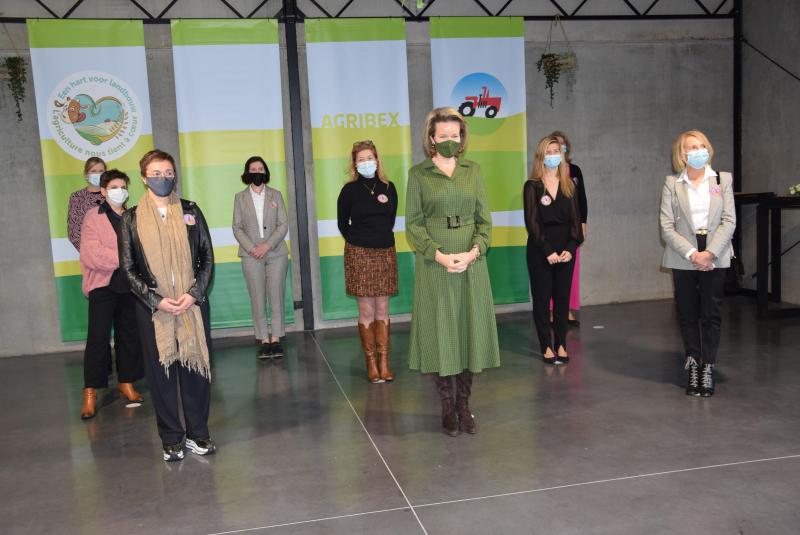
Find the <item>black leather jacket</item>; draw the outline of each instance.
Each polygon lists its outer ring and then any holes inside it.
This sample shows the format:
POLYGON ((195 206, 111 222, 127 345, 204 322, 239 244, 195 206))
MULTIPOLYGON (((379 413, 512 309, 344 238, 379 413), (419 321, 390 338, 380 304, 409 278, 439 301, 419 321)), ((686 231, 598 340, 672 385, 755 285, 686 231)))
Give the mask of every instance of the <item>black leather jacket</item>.
MULTIPOLYGON (((123 214, 120 232, 119 247, 120 266, 128 281, 134 295, 140 299, 154 313, 163 297, 156 292, 157 282, 149 267, 138 236, 136 214, 136 206, 123 214)), ((194 202, 181 199, 183 213, 192 215, 196 221, 194 225, 187 225, 187 230, 195 280, 194 284, 187 292, 195 298, 198 305, 203 303, 212 277, 214 264, 213 249, 208 226, 200 209, 194 202)))

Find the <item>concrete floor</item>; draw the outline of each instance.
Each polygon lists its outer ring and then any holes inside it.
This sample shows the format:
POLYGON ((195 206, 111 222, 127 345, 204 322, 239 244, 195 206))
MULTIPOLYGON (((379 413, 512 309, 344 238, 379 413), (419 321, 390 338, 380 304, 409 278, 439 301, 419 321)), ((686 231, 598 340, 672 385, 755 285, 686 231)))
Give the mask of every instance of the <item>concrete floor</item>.
POLYGON ((503 366, 476 377, 472 406, 478 419, 479 435, 450 438, 440 432, 439 405, 430 379, 405 369, 408 326, 396 326, 393 339, 394 384, 368 385, 355 329, 288 335, 283 362, 257 362, 252 345, 220 343, 214 354, 215 364, 210 427, 220 452, 206 459, 189 454, 181 463, 162 463, 151 405, 129 410, 113 393, 99 396, 104 404, 95 420, 79 420, 82 363, 79 355, 0 359, 1 430, 0 531, 6 534, 210 534, 214 533, 313 534, 676 534, 795 534, 800 532, 800 323, 797 319, 757 322, 752 301, 736 297, 725 303, 717 396, 708 400, 683 396, 679 360, 681 349, 672 302, 663 301, 588 307, 582 311, 582 327, 570 332, 571 363, 563 367, 545 366, 534 352, 530 316, 521 314, 498 317, 503 366))

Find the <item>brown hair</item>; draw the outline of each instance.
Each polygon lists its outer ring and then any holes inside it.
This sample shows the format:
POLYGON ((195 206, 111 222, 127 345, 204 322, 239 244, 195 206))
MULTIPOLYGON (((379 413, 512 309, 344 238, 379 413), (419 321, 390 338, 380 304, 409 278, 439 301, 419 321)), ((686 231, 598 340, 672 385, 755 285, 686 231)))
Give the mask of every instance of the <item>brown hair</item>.
POLYGON ((564 141, 564 145, 566 145, 567 149, 566 153, 563 153, 564 157, 568 163, 571 163, 572 159, 571 157, 572 147, 570 140, 564 132, 559 130, 555 130, 549 135, 552 137, 560 138, 564 141))
POLYGON ((100 182, 99 186, 106 189, 111 180, 117 179, 121 179, 125 181, 126 185, 130 185, 130 180, 127 174, 117 169, 111 169, 106 171, 102 174, 100 178, 100 182))
POLYGON ((85 161, 83 173, 84 175, 88 175, 90 168, 99 163, 102 164, 104 168, 107 168, 106 162, 102 159, 98 157, 90 157, 85 161))
POLYGON ((258 156, 252 156, 244 163, 244 171, 241 177, 242 182, 247 185, 251 184, 249 169, 250 165, 255 162, 260 162, 264 167, 266 175, 266 180, 264 184, 269 183, 270 179, 270 172, 269 168, 267 164, 262 157, 258 156))
POLYGON ((683 144, 686 138, 691 136, 698 138, 709 152, 708 166, 712 162, 714 154, 714 150, 710 142, 705 134, 698 130, 689 130, 680 134, 673 143, 672 150, 672 164, 675 171, 680 173, 686 168, 687 164, 686 156, 683 151, 683 144))
POLYGON ((353 144, 348 171, 351 182, 357 180, 359 175, 356 166, 356 158, 358 153, 364 150, 369 150, 372 152, 377 164, 377 168, 376 175, 381 182, 388 185, 388 180, 385 175, 382 162, 377 149, 373 142, 370 140, 365 140, 361 141, 358 141, 353 144))
MULTIPOLYGON (((534 162, 531 173, 528 180, 541 182, 544 175, 544 158, 546 153, 547 147, 553 144, 558 145, 560 150, 560 141, 555 136, 544 136, 538 143, 536 148, 534 162)), ((569 169, 567 161, 562 156, 562 161, 558 168, 557 173, 561 190, 568 198, 572 198, 575 191, 575 186, 570 177, 569 169)))
POLYGON ((426 117, 423 132, 423 145, 424 151, 429 157, 433 157, 436 153, 435 145, 431 140, 435 132, 436 124, 444 122, 457 122, 460 126, 460 148, 457 156, 463 154, 466 149, 467 143, 467 124, 464 118, 455 108, 449 107, 441 107, 433 109, 426 117))
POLYGON ((155 161, 169 161, 175 171, 175 162, 173 157, 167 152, 157 149, 153 149, 145 154, 139 161, 140 171, 142 177, 146 177, 146 169, 149 164, 155 161))

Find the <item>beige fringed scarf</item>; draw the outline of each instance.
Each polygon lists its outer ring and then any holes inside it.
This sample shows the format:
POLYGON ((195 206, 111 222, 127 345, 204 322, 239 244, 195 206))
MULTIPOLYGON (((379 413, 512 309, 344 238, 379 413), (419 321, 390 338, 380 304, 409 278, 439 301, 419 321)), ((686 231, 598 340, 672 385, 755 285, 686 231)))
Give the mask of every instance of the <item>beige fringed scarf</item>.
MULTIPOLYGON (((176 299, 183 295, 195 282, 187 231, 180 200, 174 192, 170 195, 166 219, 162 219, 157 207, 147 192, 141 199, 136 210, 138 234, 148 264, 158 284, 156 292, 161 296, 176 299)), ((153 316, 156 341, 160 362, 167 372, 170 365, 177 361, 183 366, 210 379, 209 357, 203 322, 199 306, 193 306, 179 317, 157 310, 153 316)))

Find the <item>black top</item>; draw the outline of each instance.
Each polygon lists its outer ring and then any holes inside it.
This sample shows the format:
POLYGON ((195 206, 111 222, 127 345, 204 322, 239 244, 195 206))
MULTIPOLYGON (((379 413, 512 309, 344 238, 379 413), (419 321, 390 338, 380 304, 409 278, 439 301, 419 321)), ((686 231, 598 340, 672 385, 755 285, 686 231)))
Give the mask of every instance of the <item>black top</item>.
MULTIPOLYGON (((112 274, 108 287, 116 293, 120 293, 124 294, 130 292, 126 277, 120 268, 117 268, 112 274)), ((109 221, 116 234, 118 245, 119 243, 121 222, 122 216, 117 214, 107 202, 103 202, 99 207, 99 212, 106 214, 109 221)))
POLYGON ((395 245, 393 229, 397 212, 398 200, 397 192, 392 182, 386 185, 377 178, 369 179, 359 176, 358 180, 346 184, 340 192, 337 203, 337 211, 338 227, 345 240, 352 245, 368 248, 389 248, 395 245))
POLYGON ((576 164, 569 163, 570 175, 576 187, 581 224, 587 222, 588 209, 586 193, 582 171, 576 164))
POLYGON ((528 241, 528 246, 537 247, 546 257, 553 253, 561 254, 564 250, 568 250, 574 256, 576 249, 583 239, 578 212, 577 194, 570 199, 563 193, 560 186, 555 199, 546 191, 542 182, 529 180, 525 184, 523 193, 525 221, 529 236, 528 241))

